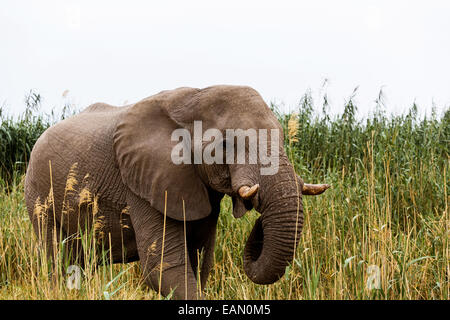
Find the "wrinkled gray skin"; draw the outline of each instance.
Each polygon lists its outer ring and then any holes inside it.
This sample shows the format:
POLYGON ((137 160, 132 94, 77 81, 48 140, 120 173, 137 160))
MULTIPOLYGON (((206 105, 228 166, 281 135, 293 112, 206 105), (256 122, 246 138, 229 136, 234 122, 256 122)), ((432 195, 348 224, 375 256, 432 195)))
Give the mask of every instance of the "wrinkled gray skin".
POLYGON ((203 89, 185 88, 162 92, 129 106, 115 107, 100 103, 92 105, 81 113, 63 121, 47 130, 40 138, 33 149, 26 177, 25 189, 26 201, 35 232, 46 240, 48 255, 52 254, 52 242, 64 239, 72 260, 77 263, 83 263, 81 244, 74 236, 79 230, 79 225, 92 226, 92 208, 80 202, 80 193, 83 188, 97 196, 98 210, 96 217, 101 217, 101 228, 96 232, 103 236, 105 248, 111 246, 113 263, 140 260, 147 283, 158 291, 163 231, 164 210, 167 214, 161 293, 166 296, 173 289, 176 298, 198 299, 196 274, 199 268, 203 289, 212 265, 220 200, 225 193, 233 197, 233 216, 239 217, 252 207, 261 213, 247 242, 244 253, 244 269, 250 279, 259 284, 271 284, 282 276, 288 263, 292 259, 295 242, 299 240, 303 221, 302 194, 303 181, 296 176, 283 148, 283 134, 280 130, 280 166, 277 174, 270 176, 260 176, 260 165, 174 165, 169 155, 176 142, 171 142, 171 132, 177 128, 186 128, 192 132, 194 119, 203 121, 203 131, 209 128, 228 129, 281 129, 276 118, 258 93, 249 87, 227 86, 216 86, 203 89), (53 184, 54 205, 49 206, 41 222, 35 213, 36 203, 44 203, 53 184), (257 195, 250 200, 243 200, 238 193, 239 187, 260 184, 257 195), (183 208, 184 199, 187 236, 187 274, 185 274, 185 258, 183 208), (67 177, 72 166, 76 182, 72 190, 66 191, 67 177), (197 251, 204 253, 203 264, 198 266, 197 251), (187 276, 187 295, 185 295, 185 276, 187 276), (167 206, 164 198, 167 189, 167 206))

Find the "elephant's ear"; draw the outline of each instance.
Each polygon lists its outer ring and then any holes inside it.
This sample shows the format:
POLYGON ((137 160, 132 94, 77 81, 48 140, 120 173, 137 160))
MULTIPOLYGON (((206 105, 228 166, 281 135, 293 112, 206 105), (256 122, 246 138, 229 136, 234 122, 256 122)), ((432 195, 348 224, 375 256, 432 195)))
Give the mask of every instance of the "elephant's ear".
POLYGON ((167 212, 167 216, 180 221, 184 220, 183 207, 183 199, 185 206, 185 216, 188 221, 200 219, 210 215, 211 207, 206 187, 199 177, 193 164, 183 164, 177 165, 172 162, 171 153, 174 146, 180 142, 171 141, 172 132, 179 127, 171 118, 169 113, 170 105, 181 103, 193 93, 186 88, 180 92, 164 92, 141 101, 124 111, 124 115, 119 121, 114 136, 114 147, 123 182, 127 185, 132 192, 146 200, 156 209, 162 213, 167 212), (167 190, 167 201, 165 204, 165 194, 167 190))

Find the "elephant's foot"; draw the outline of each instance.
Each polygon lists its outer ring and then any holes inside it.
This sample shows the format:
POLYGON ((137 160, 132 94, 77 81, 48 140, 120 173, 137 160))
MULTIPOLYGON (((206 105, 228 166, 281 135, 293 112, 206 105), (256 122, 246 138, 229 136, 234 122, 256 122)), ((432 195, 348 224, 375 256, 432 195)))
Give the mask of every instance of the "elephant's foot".
POLYGON ((191 300, 202 299, 202 295, 200 283, 196 279, 189 265, 186 269, 185 265, 181 265, 177 266, 171 267, 163 270, 162 274, 160 273, 159 268, 157 268, 149 274, 149 285, 156 291, 161 294, 161 297, 166 297, 170 296, 174 299, 179 300, 191 300), (160 284, 160 278, 162 279, 160 284))

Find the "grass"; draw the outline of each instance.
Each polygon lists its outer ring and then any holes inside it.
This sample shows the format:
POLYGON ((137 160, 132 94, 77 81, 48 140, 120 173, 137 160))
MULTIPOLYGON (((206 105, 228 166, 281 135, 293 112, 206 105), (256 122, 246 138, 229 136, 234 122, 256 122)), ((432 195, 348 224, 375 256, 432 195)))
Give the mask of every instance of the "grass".
MULTIPOLYGON (((250 212, 239 220, 232 218, 232 203, 226 196, 222 201, 217 236, 214 266, 205 289, 206 299, 450 299, 449 215, 448 208, 449 197, 450 109, 439 118, 435 113, 429 118, 420 118, 417 114, 417 106, 413 106, 407 114, 399 116, 387 116, 380 101, 372 115, 361 121, 356 119, 356 107, 352 96, 346 103, 344 112, 332 118, 327 114, 327 99, 322 102, 323 111, 318 114, 310 95, 306 94, 295 113, 282 114, 272 106, 285 129, 287 152, 298 173, 310 183, 325 182, 333 186, 323 196, 303 198, 305 220, 300 243, 294 260, 281 280, 271 286, 260 286, 253 283, 244 274, 242 256, 244 244, 259 213, 250 212)), ((9 183, 3 182, 0 198, 0 299, 158 299, 158 293, 143 285, 139 263, 113 265, 89 263, 78 291, 67 288, 67 266, 58 255, 57 271, 51 277, 48 260, 39 253, 41 244, 36 241, 24 204, 22 171, 14 169, 9 183)), ((82 236, 84 245, 89 248, 93 238, 87 234, 82 236)), ((109 253, 92 250, 88 252, 88 261, 98 255, 109 253)))

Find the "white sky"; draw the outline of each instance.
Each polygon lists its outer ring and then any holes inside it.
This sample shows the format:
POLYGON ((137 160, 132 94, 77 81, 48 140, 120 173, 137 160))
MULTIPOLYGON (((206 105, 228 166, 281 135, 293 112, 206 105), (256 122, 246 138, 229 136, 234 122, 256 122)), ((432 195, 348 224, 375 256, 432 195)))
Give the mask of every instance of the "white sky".
POLYGON ((400 113, 409 108, 415 99, 422 113, 429 112, 434 101, 439 113, 450 106, 450 0, 431 0, 425 1, 402 0, 354 1, 349 0, 281 1, 194 1, 100 1, 2 0, 0 10, 0 106, 5 106, 9 113, 18 113, 24 109, 24 95, 32 88, 43 95, 46 110, 69 102, 81 107, 100 101, 118 105, 133 102, 163 90, 181 86, 204 87, 216 84, 241 84, 250 85, 260 92, 266 101, 284 102, 286 110, 293 108, 309 87, 318 98, 324 79, 330 80, 326 89, 331 103, 331 111, 341 111, 345 100, 351 95, 354 88, 359 85, 357 100, 361 116, 373 109, 375 99, 382 86, 387 98, 387 112, 400 113), (68 98, 61 97, 64 90, 69 90, 68 98))

